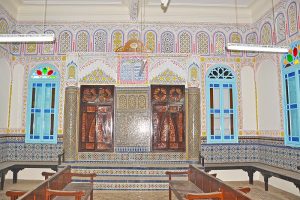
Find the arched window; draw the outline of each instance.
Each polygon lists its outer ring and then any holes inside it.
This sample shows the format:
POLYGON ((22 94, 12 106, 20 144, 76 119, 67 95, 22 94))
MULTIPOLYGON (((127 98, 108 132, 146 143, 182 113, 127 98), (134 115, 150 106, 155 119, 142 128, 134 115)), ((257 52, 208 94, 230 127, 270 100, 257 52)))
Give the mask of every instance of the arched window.
POLYGON ((99 30, 95 32, 94 37, 94 51, 97 52, 106 52, 107 44, 107 35, 106 31, 102 30, 99 30))
POLYGON ((271 25, 270 23, 266 23, 262 26, 261 30, 260 35, 261 33, 260 38, 260 43, 264 45, 271 45, 272 43, 272 30, 271 25))
POLYGON ((174 53, 175 51, 175 38, 173 34, 174 33, 172 33, 168 31, 167 31, 163 33, 162 32, 161 39, 161 53, 174 53))
POLYGON ((276 42, 278 43, 284 41, 286 39, 286 35, 285 18, 283 14, 284 13, 281 13, 277 15, 276 20, 276 42))
POLYGON ((72 40, 72 35, 69 31, 65 31, 61 33, 59 37, 59 52, 60 54, 64 54, 72 51, 72 44, 71 46, 72 40))
POLYGON ((225 35, 224 34, 220 32, 216 32, 214 35, 214 43, 215 51, 215 55, 225 55, 225 43, 226 43, 225 39, 225 35))
MULTIPOLYGON (((42 54, 54 54, 54 42, 44 42, 42 46, 42 54)), ((47 34, 54 34, 54 31, 49 30, 44 32, 47 34)))
POLYGON ((76 41, 76 48, 77 52, 88 52, 89 36, 89 35, 87 31, 81 31, 77 34, 76 41))
POLYGON ((59 73, 56 68, 52 65, 48 64, 42 64, 32 70, 29 77, 28 88, 26 126, 26 132, 25 141, 28 143, 57 143, 58 121, 59 95, 59 81, 60 77, 59 73))
POLYGON ((201 32, 197 34, 196 39, 197 49, 197 53, 203 55, 209 55, 209 45, 210 47, 209 40, 209 35, 205 32, 201 32))
POLYGON ((152 51, 150 52, 154 52, 158 51, 156 49, 157 37, 155 32, 153 31, 147 31, 145 35, 145 46, 150 50, 152 51))
POLYGON ((288 17, 289 34, 289 36, 291 36, 298 32, 297 19, 297 6, 295 2, 292 2, 288 7, 287 13, 288 17))
POLYGON ((299 64, 300 56, 300 51, 299 47, 300 45, 300 41, 292 43, 289 53, 283 56, 282 66, 283 94, 283 99, 285 119, 284 127, 285 131, 285 144, 289 146, 300 146, 300 62, 299 64))
MULTIPOLYGON (((249 44, 257 44, 258 42, 258 37, 256 32, 251 32, 253 33, 249 33, 246 37, 246 43, 249 44)), ((247 56, 251 56, 249 57, 255 56, 258 54, 254 52, 247 52, 247 56)))
POLYGON ((191 38, 191 34, 186 31, 184 31, 179 34, 179 53, 191 53, 192 49, 191 51, 191 45, 192 47, 191 43, 192 39, 191 38))
POLYGON ((238 142, 237 112, 237 99, 236 84, 236 80, 235 76, 233 72, 227 65, 217 64, 210 69, 207 73, 206 78, 206 95, 207 135, 207 139, 208 143, 231 143, 238 142))
POLYGON ((124 40, 124 36, 122 32, 120 31, 114 31, 112 35, 112 51, 114 51, 120 47, 123 46, 124 40))

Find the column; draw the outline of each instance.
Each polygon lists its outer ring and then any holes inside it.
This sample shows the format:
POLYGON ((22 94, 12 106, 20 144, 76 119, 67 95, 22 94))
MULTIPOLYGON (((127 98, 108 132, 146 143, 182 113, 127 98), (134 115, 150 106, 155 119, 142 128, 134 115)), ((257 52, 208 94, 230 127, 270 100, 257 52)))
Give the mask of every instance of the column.
POLYGON ((63 135, 64 133, 63 141, 64 146, 65 160, 68 161, 76 160, 77 159, 76 152, 77 154, 76 145, 77 144, 76 129, 77 125, 76 124, 77 114, 78 88, 74 86, 70 86, 66 88, 65 93, 64 115, 64 130, 63 135))
POLYGON ((198 161, 199 157, 200 149, 199 147, 200 143, 200 134, 201 130, 200 119, 200 89, 198 88, 188 88, 188 142, 188 159, 198 161))

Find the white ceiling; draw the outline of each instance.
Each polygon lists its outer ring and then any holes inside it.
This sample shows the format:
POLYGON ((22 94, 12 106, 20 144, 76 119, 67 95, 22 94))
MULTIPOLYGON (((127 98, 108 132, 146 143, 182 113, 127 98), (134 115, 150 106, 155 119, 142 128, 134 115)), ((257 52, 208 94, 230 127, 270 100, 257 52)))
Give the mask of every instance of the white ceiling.
MULTIPOLYGON (((222 6, 235 7, 235 3, 237 2, 237 6, 240 7, 248 7, 256 0, 170 0, 170 5, 173 6, 222 6)), ((47 1, 47 4, 52 5, 115 5, 126 4, 128 0, 16 0, 20 1, 24 4, 45 4, 46 2, 47 1)), ((148 5, 158 5, 162 2, 159 0, 141 0, 139 1, 144 1, 148 5)))
MULTIPOLYGON (((19 21, 35 21, 39 22, 43 19, 45 11, 45 5, 47 5, 47 21, 52 21, 57 22, 62 21, 79 22, 77 21, 92 22, 129 22, 135 19, 141 20, 141 10, 144 12, 143 17, 143 21, 156 22, 185 22, 232 23, 236 23, 237 18, 239 23, 251 23, 256 20, 268 10, 272 8, 272 0, 170 0, 167 10, 162 9, 161 4, 161 0, 0 0, 0 5, 6 9, 13 17, 19 21), (140 12, 134 12, 136 8, 138 8, 140 12), (139 2, 139 6, 137 7, 136 2, 139 2), (237 2, 237 10, 235 4, 237 2), (136 13, 136 17, 132 15, 136 13)), ((281 0, 273 0, 276 3, 281 0)))

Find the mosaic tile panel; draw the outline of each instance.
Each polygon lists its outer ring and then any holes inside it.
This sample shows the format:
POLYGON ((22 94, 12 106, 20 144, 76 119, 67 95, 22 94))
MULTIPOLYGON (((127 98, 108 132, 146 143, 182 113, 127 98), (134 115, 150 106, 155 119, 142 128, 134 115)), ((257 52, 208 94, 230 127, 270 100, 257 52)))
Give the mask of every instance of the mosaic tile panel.
POLYGON ((79 160, 88 162, 99 161, 99 160, 109 162, 107 163, 115 162, 122 163, 126 163, 134 161, 140 163, 140 164, 144 163, 148 163, 150 161, 155 161, 164 163, 167 161, 182 161, 186 162, 186 157, 185 153, 181 152, 177 152, 157 153, 137 153, 139 152, 133 153, 116 153, 94 152, 79 152, 78 155, 79 160))
POLYGON ((58 143, 56 144, 31 144, 25 143, 25 139, 24 134, 11 134, 3 136, 6 141, 6 160, 19 161, 25 160, 28 161, 57 161, 58 157, 59 156, 57 155, 61 153, 63 149, 62 138, 58 138, 58 143))
POLYGON ((297 171, 297 167, 300 162, 300 149, 284 146, 282 138, 254 137, 239 137, 239 144, 206 144, 206 140, 202 138, 201 153, 205 158, 206 162, 216 163, 225 162, 259 162, 270 165, 287 169, 297 171))
POLYGON ((188 152, 188 156, 189 160, 198 160, 199 156, 199 138, 201 130, 200 121, 200 114, 199 116, 200 110, 200 90, 197 88, 189 88, 188 91, 188 146, 187 144, 188 152))
POLYGON ((65 154, 65 159, 68 160, 74 160, 76 157, 76 147, 77 143, 76 136, 76 131, 77 125, 76 127, 77 109, 77 100, 78 88, 76 87, 67 87, 65 92, 65 96, 64 121, 64 139, 63 137, 64 145, 64 149, 66 149, 65 154))
POLYGON ((124 89, 118 88, 116 94, 117 98, 116 121, 117 125, 115 131, 115 151, 133 152, 150 151, 150 117, 148 101, 148 88, 128 88, 124 89))

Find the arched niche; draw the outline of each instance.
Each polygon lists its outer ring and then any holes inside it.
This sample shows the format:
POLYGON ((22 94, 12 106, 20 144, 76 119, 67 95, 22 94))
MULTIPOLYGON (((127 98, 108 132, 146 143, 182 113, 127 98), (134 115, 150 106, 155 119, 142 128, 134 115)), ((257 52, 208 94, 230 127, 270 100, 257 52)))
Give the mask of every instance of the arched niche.
POLYGON ((258 104, 258 130, 280 130, 280 108, 279 93, 278 82, 279 80, 276 65, 272 60, 269 59, 264 61, 260 64, 256 73, 257 92, 258 104))
POLYGON ((249 66, 246 66, 241 69, 241 83, 242 101, 243 121, 243 130, 256 130, 256 105, 255 84, 255 79, 254 72, 253 68, 249 66))

